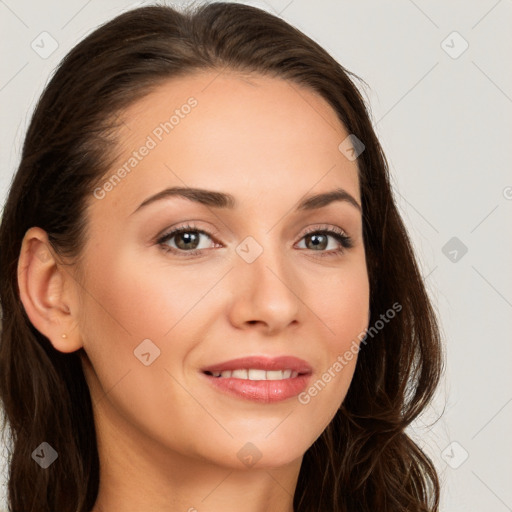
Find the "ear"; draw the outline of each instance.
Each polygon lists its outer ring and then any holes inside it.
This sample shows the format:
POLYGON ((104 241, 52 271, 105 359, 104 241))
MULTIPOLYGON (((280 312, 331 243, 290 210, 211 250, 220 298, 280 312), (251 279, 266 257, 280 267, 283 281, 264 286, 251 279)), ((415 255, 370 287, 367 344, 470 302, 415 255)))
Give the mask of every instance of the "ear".
POLYGON ((75 351, 82 347, 81 339, 76 318, 78 311, 78 303, 76 299, 76 290, 77 284, 70 272, 60 261, 49 243, 47 233, 39 227, 32 227, 26 232, 22 242, 18 263, 17 274, 20 297, 28 317, 36 329, 48 339, 56 350, 66 353, 75 351))

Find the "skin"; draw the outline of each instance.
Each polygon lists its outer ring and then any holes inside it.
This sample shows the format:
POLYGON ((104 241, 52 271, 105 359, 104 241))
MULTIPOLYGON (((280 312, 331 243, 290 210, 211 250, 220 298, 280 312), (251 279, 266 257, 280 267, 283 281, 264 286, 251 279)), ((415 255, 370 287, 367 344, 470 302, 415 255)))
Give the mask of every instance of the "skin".
MULTIPOLYGON (((228 72, 202 72, 165 83, 126 110, 119 138, 122 149, 119 166, 146 141, 149 134, 192 96, 199 102, 103 199, 88 198, 88 239, 78 264, 60 266, 41 228, 30 228, 24 239, 19 262, 20 295, 30 320, 51 342, 57 351, 70 352, 84 348, 83 366, 93 403, 101 468, 100 491, 93 512, 171 511, 293 511, 292 502, 303 455, 329 424, 346 395, 356 366, 356 356, 309 403, 301 404, 296 397, 267 405, 223 394, 204 381, 200 368, 246 355, 293 355, 310 362, 313 384, 368 326, 369 286, 363 241, 361 212, 347 201, 338 201, 318 210, 295 212, 296 205, 304 196, 343 188, 361 204, 357 162, 348 160, 337 147, 349 134, 326 101, 309 90, 279 79, 228 72), (178 197, 164 199, 132 212, 148 197, 170 186, 198 187, 233 194, 239 206, 232 210, 209 207, 178 197), (161 232, 190 222, 213 236, 201 235, 199 257, 167 252, 154 240, 161 232), (313 228, 340 228, 353 239, 353 248, 345 249, 329 234, 327 246, 316 249, 304 231, 313 228), (250 264, 237 254, 236 247, 250 235, 264 251, 250 264), (133 351, 147 338, 161 351, 149 367, 142 364, 133 351), (256 446, 261 458, 249 467, 236 456, 248 441, 256 446), (341 247, 342 254, 320 257, 341 247)), ((179 251, 178 236, 165 243, 179 251)))

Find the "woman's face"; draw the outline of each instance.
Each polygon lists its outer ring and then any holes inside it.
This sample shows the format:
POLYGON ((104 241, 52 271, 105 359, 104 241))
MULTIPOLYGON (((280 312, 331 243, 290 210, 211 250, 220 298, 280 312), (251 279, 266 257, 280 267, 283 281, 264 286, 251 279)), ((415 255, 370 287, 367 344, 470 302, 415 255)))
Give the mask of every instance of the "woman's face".
POLYGON ((282 80, 229 73, 203 72, 164 84, 125 112, 119 135, 124 154, 89 197, 89 237, 83 253, 81 285, 75 285, 81 304, 77 326, 87 358, 83 359, 85 374, 91 391, 98 428, 132 440, 145 440, 165 454, 173 454, 238 468, 257 463, 259 467, 278 466, 297 461, 331 421, 349 389, 357 358, 339 360, 357 345, 368 324, 369 288, 363 241, 357 162, 338 148, 348 135, 329 105, 314 93, 282 80), (233 364, 238 369, 255 371, 217 377, 205 374, 206 367, 215 371, 236 358, 262 358, 233 364), (312 201, 299 208, 311 196, 344 190, 338 199, 312 201), (279 357, 299 358, 277 361, 273 367, 261 363, 279 357), (186 196, 163 192, 175 188, 185 189, 186 196), (298 371, 298 376, 278 373, 278 369, 298 371), (165 236, 178 227, 182 234, 165 236), (233 202, 218 200, 228 193, 233 202))

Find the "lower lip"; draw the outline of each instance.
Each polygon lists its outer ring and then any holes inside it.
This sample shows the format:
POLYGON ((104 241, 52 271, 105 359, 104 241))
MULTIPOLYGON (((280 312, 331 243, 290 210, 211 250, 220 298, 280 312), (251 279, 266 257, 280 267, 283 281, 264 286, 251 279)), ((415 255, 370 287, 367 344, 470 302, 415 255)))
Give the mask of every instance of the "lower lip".
POLYGON ((298 375, 297 377, 279 380, 266 380, 256 381, 245 379, 215 377, 202 373, 215 388, 233 396, 257 402, 265 403, 269 403, 281 401, 294 397, 301 393, 306 387, 310 378, 311 374, 298 375))

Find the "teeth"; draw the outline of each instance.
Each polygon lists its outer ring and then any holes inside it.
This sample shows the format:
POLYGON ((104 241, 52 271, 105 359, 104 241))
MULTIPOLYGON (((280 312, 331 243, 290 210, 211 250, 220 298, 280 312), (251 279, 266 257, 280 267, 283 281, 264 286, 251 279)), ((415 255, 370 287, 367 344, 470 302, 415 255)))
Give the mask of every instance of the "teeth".
MULTIPOLYGON (((266 374, 266 379, 269 380, 282 380, 284 377, 284 372, 280 370, 275 370, 277 371, 267 371, 266 374)), ((291 370, 290 373, 291 375, 291 370)))
POLYGON ((220 372, 221 371, 211 372, 212 376, 226 378, 233 378, 256 381, 265 380, 281 380, 290 378, 294 378, 298 376, 298 372, 290 369, 266 371, 261 369, 238 369, 231 371, 228 370, 220 372))
POLYGON ((249 369, 247 373, 248 373, 248 376, 249 380, 267 380, 266 374, 266 370, 256 369, 249 369))

